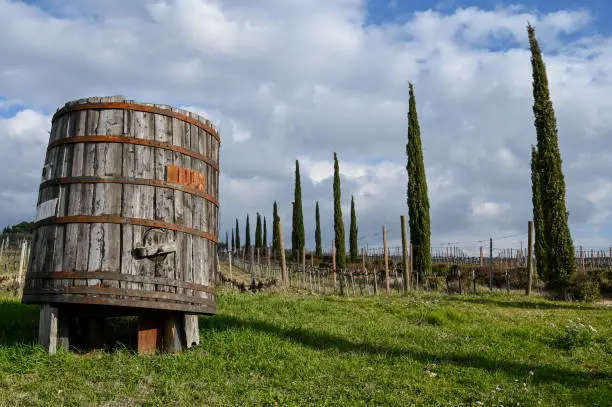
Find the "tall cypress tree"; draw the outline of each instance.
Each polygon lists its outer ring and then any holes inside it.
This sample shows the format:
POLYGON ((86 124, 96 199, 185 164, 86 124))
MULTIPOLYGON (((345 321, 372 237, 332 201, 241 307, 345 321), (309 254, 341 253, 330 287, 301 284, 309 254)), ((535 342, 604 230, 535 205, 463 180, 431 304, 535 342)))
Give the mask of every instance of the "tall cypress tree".
POLYGON ((420 133, 413 84, 409 83, 409 92, 408 131, 408 142, 406 147, 408 163, 407 162, 408 182, 407 200, 409 216, 410 239, 413 246, 413 267, 423 275, 429 273, 431 266, 430 239, 430 209, 420 133))
POLYGON ((278 215, 278 210, 277 203, 278 202, 274 201, 273 210, 273 232, 272 249, 272 253, 275 259, 280 259, 280 243, 278 227, 280 219, 278 215))
POLYGON ((350 258, 352 263, 357 262, 358 254, 358 230, 356 218, 355 205, 354 198, 355 197, 351 196, 351 219, 349 235, 350 253, 350 258))
POLYGON ((239 232, 239 226, 238 219, 236 219, 236 223, 235 230, 236 233, 235 238, 236 250, 238 255, 240 255, 241 247, 240 237, 239 232))
POLYGON ((322 258, 322 251, 321 234, 320 221, 319 204, 317 200, 316 205, 316 217, 315 238, 315 253, 318 258, 322 258))
POLYGON ((246 220, 245 241, 245 256, 250 256, 251 241, 250 236, 250 226, 249 215, 247 214, 246 220))
POLYGON ((298 160, 296 160, 295 175, 294 197, 292 227, 292 249, 294 257, 299 261, 297 257, 298 250, 302 251, 305 246, 305 233, 304 229, 303 216, 301 192, 301 186, 299 166, 298 160))
POLYGON ((262 245, 262 230, 261 217, 259 213, 257 213, 256 227, 255 236, 255 249, 260 249, 261 251, 262 245))
POLYGON ((229 250, 229 244, 228 233, 226 230, 226 234, 225 245, 226 250, 229 250))
POLYGON ((266 221, 266 217, 264 215, 263 222, 263 239, 262 243, 263 247, 263 251, 264 255, 266 255, 268 250, 267 231, 266 221))
POLYGON ((537 169, 543 221, 547 263, 545 270, 545 277, 551 288, 560 290, 566 295, 565 291, 571 278, 576 271, 575 257, 571 235, 568 223, 568 214, 565 201, 565 182, 562 170, 562 162, 558 142, 558 136, 556 120, 553 106, 549 93, 546 69, 536 37, 534 27, 529 24, 527 28, 531 52, 532 80, 534 101, 533 110, 535 118, 534 122, 537 136, 537 169))
POLYGON ((231 247, 232 253, 235 253, 235 240, 234 229, 232 229, 232 236, 231 247))
POLYGON ((536 264, 538 276, 543 278, 547 274, 546 269, 548 262, 546 258, 545 233, 545 227, 543 219, 543 213, 541 205, 539 176, 538 171, 538 158, 536 148, 532 144, 531 169, 532 191, 533 217, 535 232, 535 237, 534 248, 536 260, 536 264))
POLYGON ((346 260, 345 233, 341 205, 341 189, 339 168, 337 155, 334 151, 334 180, 333 185, 334 207, 334 229, 335 235, 336 257, 336 262, 339 269, 345 269, 346 260))

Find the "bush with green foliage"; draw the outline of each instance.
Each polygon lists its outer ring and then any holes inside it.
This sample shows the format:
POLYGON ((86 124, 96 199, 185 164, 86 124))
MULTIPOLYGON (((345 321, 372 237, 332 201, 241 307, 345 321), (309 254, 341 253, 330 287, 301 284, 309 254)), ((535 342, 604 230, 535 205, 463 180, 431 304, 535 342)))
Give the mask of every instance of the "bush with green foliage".
POLYGON ((579 272, 574 275, 570 283, 569 292, 572 298, 572 299, 591 303, 599 301, 601 296, 600 291, 600 281, 592 275, 586 272, 579 272))
POLYGON ((434 264, 431 266, 432 274, 434 275, 441 276, 445 276, 449 274, 451 270, 451 265, 449 264, 441 263, 439 264, 434 264))

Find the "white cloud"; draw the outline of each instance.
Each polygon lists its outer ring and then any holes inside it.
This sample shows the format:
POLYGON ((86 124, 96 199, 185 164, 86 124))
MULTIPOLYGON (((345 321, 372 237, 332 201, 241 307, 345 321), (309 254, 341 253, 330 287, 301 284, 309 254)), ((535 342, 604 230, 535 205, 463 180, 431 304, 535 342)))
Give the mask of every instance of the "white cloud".
POLYGON ((12 118, 0 118, 0 133, 11 138, 20 140, 27 143, 38 142, 43 143, 48 141, 49 134, 47 128, 49 127, 50 117, 33 110, 27 109, 17 112, 12 118))
POLYGON ((247 19, 241 21, 227 16, 219 3, 211 1, 187 0, 177 0, 169 4, 166 0, 147 5, 152 19, 169 32, 177 32, 180 40, 182 40, 191 47, 205 53, 214 53, 236 57, 247 57, 252 53, 261 52, 267 42, 265 37, 267 29, 265 25, 254 24, 247 19))
POLYGON ((600 179, 600 180, 594 182, 592 187, 590 191, 586 195, 587 199, 596 204, 605 202, 609 202, 612 198, 612 182, 605 180, 600 179))
MULTIPOLYGON (((593 16, 588 10, 565 10, 544 14, 519 6, 483 10, 473 7, 443 13, 429 10, 416 12, 406 21, 367 26, 367 3, 361 0, 233 1, 175 0, 141 2, 76 0, 45 0, 48 12, 23 2, 0 0, 0 86, 4 100, 17 100, 26 107, 11 118, 0 119, 1 191, 35 199, 38 179, 17 183, 8 176, 40 172, 52 112, 68 100, 94 95, 123 94, 130 99, 184 106, 211 119, 219 127, 221 136, 221 233, 232 227, 234 218, 258 211, 270 214, 275 199, 289 228, 295 158, 301 161, 307 240, 311 242, 315 201, 320 200, 325 242, 331 241, 331 186, 333 150, 339 153, 344 205, 355 195, 361 236, 379 232, 381 224, 395 225, 406 211, 406 132, 407 80, 415 84, 430 195, 434 242, 477 240, 523 232, 531 211, 529 167, 530 147, 534 140, 530 69, 525 23, 533 22, 545 53, 567 179, 568 207, 576 242, 597 240, 603 225, 610 225, 606 193, 583 181, 611 171, 609 140, 612 116, 612 43, 606 35, 595 38, 578 35, 593 16), (573 42, 563 40, 569 32, 578 38, 573 42)), ((1 206, 0 224, 11 222, 24 215, 9 205, 1 206)), ((498 243, 516 244, 519 238, 498 243)))
POLYGON ((472 208, 473 212, 476 216, 492 218, 502 215, 510 209, 510 205, 505 203, 491 202, 484 202, 472 202, 472 208))

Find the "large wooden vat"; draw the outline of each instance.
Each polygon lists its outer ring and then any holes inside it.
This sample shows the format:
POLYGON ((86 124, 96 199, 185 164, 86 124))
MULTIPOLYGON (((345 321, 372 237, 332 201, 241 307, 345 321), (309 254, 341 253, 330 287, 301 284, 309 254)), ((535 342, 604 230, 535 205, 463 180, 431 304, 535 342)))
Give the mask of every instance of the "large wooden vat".
POLYGON ((219 153, 219 136, 210 122, 196 114, 164 105, 137 103, 118 97, 96 97, 69 102, 56 112, 53 119, 39 194, 36 226, 22 302, 54 305, 82 304, 132 308, 136 310, 144 308, 214 315, 216 309, 214 280, 217 264, 219 153))

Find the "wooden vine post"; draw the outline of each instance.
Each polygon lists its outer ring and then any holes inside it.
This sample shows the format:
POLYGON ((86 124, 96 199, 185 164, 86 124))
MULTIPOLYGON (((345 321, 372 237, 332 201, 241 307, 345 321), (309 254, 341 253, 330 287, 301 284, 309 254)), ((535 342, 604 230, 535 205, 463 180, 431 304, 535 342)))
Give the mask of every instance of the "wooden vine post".
POLYGON ((332 275, 333 281, 333 285, 335 291, 336 283, 336 249, 335 240, 332 240, 332 271, 333 277, 332 275))
POLYGON ((268 246, 266 246, 266 275, 268 279, 270 275, 270 247, 268 246))
POLYGON ((407 235, 406 224, 406 218, 403 214, 401 217, 401 224, 402 246, 402 256, 404 272, 404 291, 409 291, 411 286, 410 281, 411 279, 409 263, 407 235))
POLYGON ((532 288, 533 268, 533 231, 534 225, 533 221, 528 221, 528 253, 527 260, 528 280, 528 284, 526 289, 526 293, 528 296, 531 295, 532 288))
POLYGON ((386 229, 384 225, 383 224, 382 231, 383 237, 384 259, 385 273, 386 293, 388 297, 390 294, 390 285, 389 276, 388 257, 387 244, 386 233, 386 229))
POLYGON ((489 257, 490 263, 490 274, 489 279, 490 291, 493 292, 493 240, 494 239, 490 238, 490 253, 489 257))
MULTIPOLYGON (((412 281, 413 269, 413 247, 412 243, 410 243, 409 256, 410 260, 409 264, 409 268, 411 277, 411 281, 412 281)), ((418 289, 418 271, 416 274, 415 289, 419 290, 418 289)))
POLYGON ((249 249, 249 271, 251 283, 251 287, 254 292, 255 290, 255 277, 254 266, 255 268, 254 261, 255 261, 254 256, 254 248, 252 245, 249 249))
POLYGON ((302 264, 303 282, 304 286, 306 286, 306 250, 304 247, 302 250, 302 264))
POLYGON ((310 289, 312 292, 313 288, 312 275, 314 267, 314 252, 311 252, 310 256, 310 260, 309 279, 309 283, 310 289))
POLYGON ((230 280, 233 280, 232 269, 232 254, 234 254, 230 251, 228 252, 229 266, 229 270, 230 280))
POLYGON ((26 240, 24 239, 21 246, 21 252, 18 273, 17 282, 16 286, 18 294, 19 295, 21 295, 21 291, 23 287, 23 275, 24 265, 27 260, 26 255, 28 251, 27 246, 28 248, 28 244, 26 240))
POLYGON ((362 253, 362 273, 365 277, 366 287, 368 292, 368 296, 370 294, 370 290, 369 283, 368 275, 365 262, 365 249, 362 248, 361 255, 362 253))
POLYGON ((283 283, 287 283, 287 275, 286 262, 284 245, 283 236, 282 222, 280 220, 278 223, 278 233, 280 246, 281 266, 281 274, 283 283))

